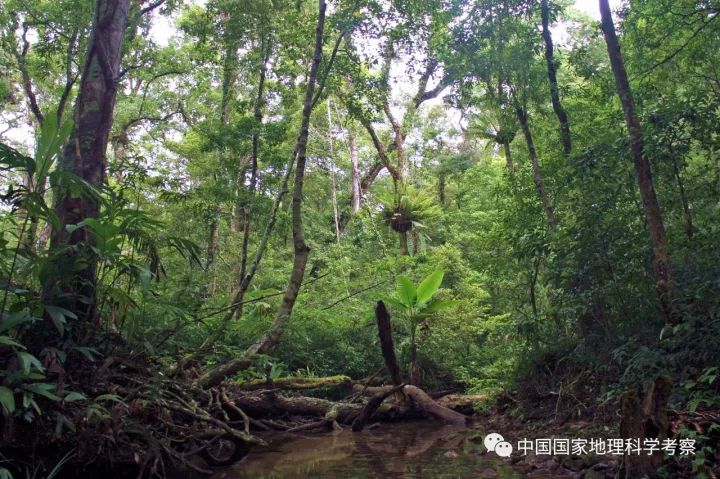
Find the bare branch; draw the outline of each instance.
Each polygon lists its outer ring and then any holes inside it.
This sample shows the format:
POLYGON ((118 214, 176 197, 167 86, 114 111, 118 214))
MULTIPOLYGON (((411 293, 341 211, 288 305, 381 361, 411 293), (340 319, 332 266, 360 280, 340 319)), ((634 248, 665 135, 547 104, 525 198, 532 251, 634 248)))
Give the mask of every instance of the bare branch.
POLYGON ((140 16, 150 12, 159 7, 165 3, 165 0, 156 0, 158 1, 152 3, 140 11, 140 16))

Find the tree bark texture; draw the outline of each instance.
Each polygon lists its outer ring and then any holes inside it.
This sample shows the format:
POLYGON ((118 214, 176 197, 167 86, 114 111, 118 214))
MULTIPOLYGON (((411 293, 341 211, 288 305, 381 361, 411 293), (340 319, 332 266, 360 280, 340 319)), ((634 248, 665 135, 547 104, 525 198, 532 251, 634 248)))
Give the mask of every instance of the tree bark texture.
POLYGON ((554 55, 554 47, 552 37, 549 26, 549 9, 548 0, 542 0, 541 5, 542 29, 542 36, 544 41, 546 62, 552 103, 553 109, 560 125, 560 132, 563 149, 565 155, 570 155, 572 151, 572 146, 569 121, 567 113, 561 103, 557 79, 557 73, 554 55))
POLYGON ((378 327, 378 331, 381 350, 386 367, 394 385, 398 385, 402 383, 402 379, 400 370, 395 353, 391 325, 390 316, 383 302, 378 300, 375 310, 375 315, 378 327))
MULTIPOLYGON (((58 165, 60 170, 74 174, 92 186, 101 185, 104 181, 106 161, 105 154, 113 118, 124 33, 128 22, 129 0, 97 0, 88 51, 81 75, 81 81, 74 111, 74 126, 58 165)), ((96 266, 92 258, 84 259, 85 253, 95 243, 89 228, 78 228, 69 233, 65 226, 77 224, 87 218, 97 218, 99 214, 99 200, 90 194, 73 195, 67 185, 61 184, 58 190, 55 208, 61 227, 52 231, 51 246, 56 251, 64 247, 70 247, 57 266, 61 273, 44 285, 43 295, 47 303, 56 303, 64 296, 63 304, 85 319, 94 318, 96 314, 95 306, 96 266)))
POLYGON ((644 151, 644 141, 642 129, 636 113, 630 85, 616 32, 608 0, 599 0, 601 24, 616 85, 616 89, 623 109, 630 144, 630 148, 648 227, 654 254, 655 277, 656 281, 655 288, 660 308, 666 323, 673 324, 678 321, 678 314, 673 305, 671 265, 667 239, 660 206, 656 194, 652 177, 650 162, 644 151))

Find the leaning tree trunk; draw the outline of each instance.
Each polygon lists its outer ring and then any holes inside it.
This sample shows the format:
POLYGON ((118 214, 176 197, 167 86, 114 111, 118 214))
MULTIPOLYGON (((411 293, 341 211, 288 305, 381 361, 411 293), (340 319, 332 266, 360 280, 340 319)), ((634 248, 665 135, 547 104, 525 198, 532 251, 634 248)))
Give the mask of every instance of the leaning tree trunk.
POLYGON ((207 373, 196 381, 198 386, 207 387, 220 383, 226 377, 248 367, 251 363, 249 359, 258 354, 268 354, 280 340, 292 311, 302 283, 310 250, 309 246, 305 243, 302 219, 302 201, 310 118, 314 104, 315 87, 322 56, 326 4, 326 0, 320 0, 315 41, 315 49, 309 74, 303 106, 301 126, 293 156, 297 158, 295 173, 295 180, 292 199, 292 226, 294 253, 293 267, 283 299, 269 331, 255 343, 248 348, 242 356, 207 373))
POLYGON ((538 196, 542 204, 550 229, 554 229, 557 225, 557 219, 548 194, 545 188, 536 148, 534 142, 528 119, 527 113, 523 107, 516 105, 516 114, 526 140, 529 155, 533 171, 533 176, 538 196))
POLYGON ((292 198, 292 226, 294 253, 293 269, 281 304, 276 314, 271 330, 259 341, 249 348, 248 353, 252 355, 257 354, 268 354, 279 341, 291 314, 301 286, 304 275, 310 248, 305 242, 302 218, 302 202, 310 119, 314 104, 313 100, 318 73, 322 57, 322 52, 326 4, 325 0, 320 0, 318 20, 316 30, 315 49, 307 84, 303 107, 301 127, 296 146, 297 163, 295 171, 294 186, 292 198))
POLYGON ((607 46, 608 53, 615 80, 617 92, 621 102, 628 131, 631 153, 633 159, 635 170, 654 253, 655 272, 656 282, 655 289, 659 304, 666 323, 673 324, 679 320, 677 312, 673 306, 672 299, 671 267, 667 239, 660 207, 654 187, 649 159, 645 153, 642 129, 634 109, 632 93, 616 33, 608 0, 600 0, 601 25, 607 46))
MULTIPOLYGON (((88 51, 81 75, 81 81, 75 105, 73 130, 58 164, 58 169, 76 175, 93 187, 104 183, 105 167, 105 156, 115 103, 123 40, 128 18, 129 0, 97 0, 88 51)), ((55 208, 61 227, 52 230, 51 247, 55 252, 67 247, 67 254, 63 254, 56 263, 56 275, 43 285, 44 303, 60 303, 77 314, 82 319, 95 319, 97 314, 95 303, 96 285, 96 265, 94 259, 87 257, 87 253, 95 242, 88 228, 78 228, 68 231, 67 226, 76 225, 87 218, 97 218, 99 214, 99 200, 91 194, 76 195, 66 184, 61 184, 57 193, 55 208)))
POLYGON ((554 49, 552 37, 549 27, 549 11, 548 0, 542 0, 541 6, 542 26, 542 32, 545 48, 545 55, 553 109, 560 125, 560 131, 564 154, 567 156, 571 154, 572 146, 569 122, 567 114, 561 103, 559 93, 554 55, 554 49))

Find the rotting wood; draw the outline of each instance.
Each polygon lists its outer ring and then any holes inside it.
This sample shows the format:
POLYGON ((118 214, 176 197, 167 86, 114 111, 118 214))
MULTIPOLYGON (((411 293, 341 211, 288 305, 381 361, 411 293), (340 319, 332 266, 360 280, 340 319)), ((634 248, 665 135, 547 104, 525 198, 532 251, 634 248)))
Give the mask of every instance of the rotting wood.
POLYGON ((390 316, 383 302, 378 300, 375 311, 375 315, 378 327, 378 331, 381 349, 386 366, 394 385, 398 385, 402 383, 400 371, 395 354, 390 320, 390 316))
POLYGON ((372 417, 382 403, 390 396, 404 387, 404 385, 402 384, 383 392, 379 392, 369 399, 362 411, 354 420, 352 424, 352 432, 361 432, 365 425, 372 417))
MULTIPOLYGON (((644 438, 650 438, 662 441, 668 438, 670 425, 666 409, 672 386, 669 379, 660 377, 649 386, 642 399, 639 390, 632 390, 625 393, 621 399, 621 413, 620 436, 627 439, 644 438)), ((643 477, 655 471, 661 465, 662 457, 658 455, 627 455, 624 460, 623 468, 625 479, 643 477)))

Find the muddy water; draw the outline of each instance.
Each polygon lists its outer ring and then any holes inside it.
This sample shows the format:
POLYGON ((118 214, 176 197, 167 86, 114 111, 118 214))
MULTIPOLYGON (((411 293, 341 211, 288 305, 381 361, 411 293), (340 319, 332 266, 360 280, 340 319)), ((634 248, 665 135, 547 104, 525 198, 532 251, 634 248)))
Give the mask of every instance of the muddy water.
POLYGON ((244 478, 263 479, 320 478, 482 478, 519 479, 525 477, 498 458, 483 453, 483 432, 478 430, 453 428, 440 423, 424 421, 392 424, 384 424, 377 428, 357 434, 347 430, 311 435, 281 434, 265 437, 271 444, 266 448, 257 448, 239 462, 229 468, 215 474, 212 479, 239 479, 244 478))

